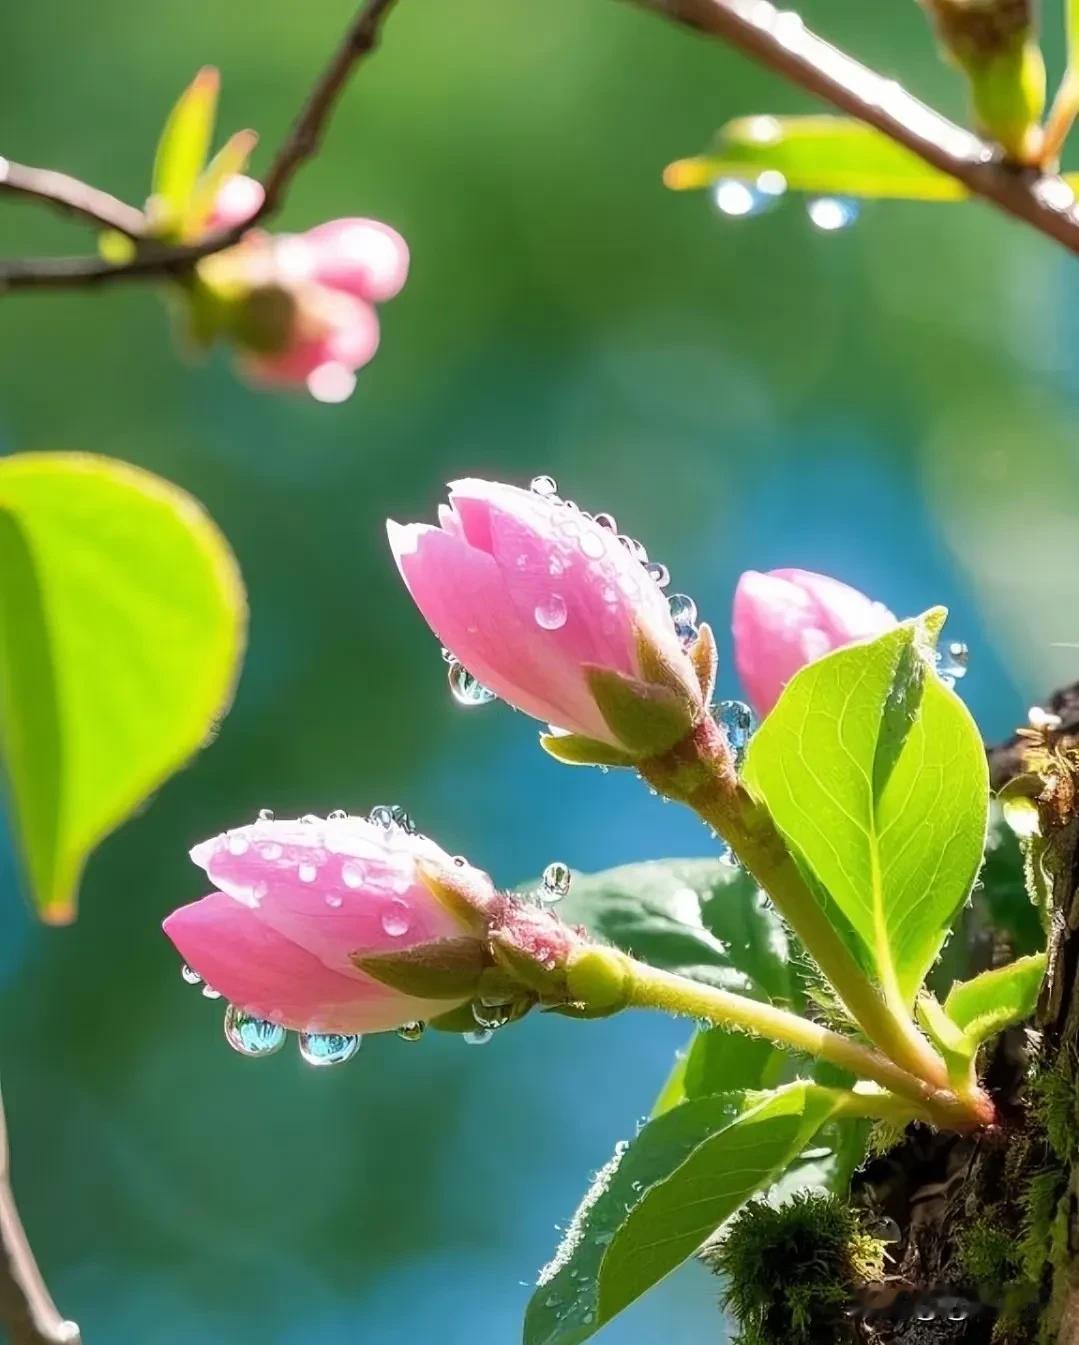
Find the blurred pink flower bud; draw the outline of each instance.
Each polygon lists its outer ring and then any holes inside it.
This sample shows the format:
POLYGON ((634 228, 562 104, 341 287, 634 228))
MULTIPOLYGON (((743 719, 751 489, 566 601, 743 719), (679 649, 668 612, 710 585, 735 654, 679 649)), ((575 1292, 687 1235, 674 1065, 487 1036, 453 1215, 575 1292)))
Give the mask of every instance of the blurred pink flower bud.
MULTIPOLYGON (((440 526, 387 523, 391 549, 415 603, 438 638, 473 677, 512 705, 564 732, 613 749, 613 758, 662 750, 683 736, 702 713, 706 697, 686 648, 699 634, 694 624, 677 631, 666 597, 639 559, 612 531, 551 496, 503 484, 467 478, 451 485, 449 505, 439 507, 440 526)), ((543 741, 554 754, 571 760, 570 740, 554 736, 543 741)), ((608 759, 585 754, 575 760, 608 759)))
POLYGON ((735 663, 745 689, 759 714, 769 713, 786 684, 801 667, 848 643, 873 637, 896 625, 896 618, 886 607, 840 581, 800 569, 780 569, 765 573, 748 571, 741 576, 735 592, 732 623, 735 663))
MULTIPOLYGON (((271 386, 304 387, 319 401, 344 402, 356 386, 356 371, 371 361, 379 346, 379 325, 374 306, 398 295, 408 273, 409 253, 404 239, 389 226, 367 219, 332 220, 299 235, 278 235, 252 229, 237 245, 200 263, 199 276, 216 301, 206 307, 206 318, 212 334, 224 329, 240 350, 242 365, 255 382, 271 386)), ((263 200, 262 186, 250 178, 235 176, 224 182, 207 229, 234 228, 253 216, 263 200)))
POLYGON ((233 1004, 255 1016, 295 1030, 355 1034, 384 1031, 446 1013, 469 1000, 486 956, 486 910, 502 905, 486 875, 449 856, 430 840, 394 825, 383 826, 355 817, 294 821, 259 821, 197 845, 190 854, 217 890, 167 917, 163 928, 189 966, 233 1004), (356 962, 370 956, 412 960, 438 993, 430 996, 408 994, 362 972, 356 962))

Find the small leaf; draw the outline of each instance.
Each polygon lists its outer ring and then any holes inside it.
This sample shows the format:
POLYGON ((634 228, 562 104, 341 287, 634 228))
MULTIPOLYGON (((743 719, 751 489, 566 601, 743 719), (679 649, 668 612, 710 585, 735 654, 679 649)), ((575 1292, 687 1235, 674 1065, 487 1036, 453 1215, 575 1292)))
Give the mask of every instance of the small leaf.
POLYGON ((699 1249, 752 1195, 773 1182, 820 1128, 842 1105, 845 1093, 798 1082, 763 1099, 717 1133, 704 1140, 670 1175, 648 1188, 620 1226, 600 1264, 595 1323, 596 1327, 610 1320, 699 1249))
POLYGON ((220 80, 216 68, 204 66, 180 96, 165 122, 156 151, 152 181, 152 204, 153 232, 158 235, 168 235, 179 232, 183 218, 207 159, 214 131, 220 80))
POLYGON ((250 130, 242 130, 233 134, 215 156, 198 179, 182 217, 181 228, 184 241, 195 241, 202 235, 211 216, 219 193, 228 179, 243 173, 258 140, 257 134, 250 130))
POLYGON ((857 960, 893 1003, 911 1004, 975 880, 985 844, 988 803, 987 764, 980 737, 966 706, 927 667, 926 639, 940 623, 938 613, 902 624, 875 640, 842 648, 800 670, 750 742, 742 778, 768 807, 828 917, 857 960))
POLYGON ((726 1127, 746 1105, 743 1095, 732 1094, 686 1103, 647 1124, 631 1142, 619 1143, 611 1160, 600 1170, 571 1222, 551 1263, 542 1271, 527 1310, 524 1333, 525 1345, 569 1345, 586 1339, 596 1330, 596 1288, 601 1260, 630 1208, 640 1202, 643 1192, 677 1168, 703 1140, 726 1127))
POLYGON ((0 460, 0 751, 30 892, 43 918, 57 924, 74 918, 79 879, 88 853, 205 742, 230 700, 244 641, 246 609, 240 576, 226 542, 192 497, 148 473, 108 459, 72 454, 24 454, 0 460))
POLYGON ((985 972, 971 980, 954 985, 945 1002, 944 1011, 977 1045, 1008 1027, 1022 1023, 1034 1014, 1045 970, 1046 960, 1045 954, 1034 954, 1000 968, 985 972))
POLYGON ((721 177, 753 181, 764 172, 781 173, 789 189, 816 194, 929 201, 957 201, 970 195, 962 183, 936 169, 880 132, 858 121, 832 116, 779 117, 757 116, 733 120, 718 131, 716 147, 712 154, 670 164, 663 177, 667 186, 677 190, 707 186, 721 177))
POLYGON ((633 759, 630 755, 611 745, 584 735, 570 733, 540 734, 540 744, 549 755, 566 764, 579 765, 601 765, 613 767, 632 767, 633 759))

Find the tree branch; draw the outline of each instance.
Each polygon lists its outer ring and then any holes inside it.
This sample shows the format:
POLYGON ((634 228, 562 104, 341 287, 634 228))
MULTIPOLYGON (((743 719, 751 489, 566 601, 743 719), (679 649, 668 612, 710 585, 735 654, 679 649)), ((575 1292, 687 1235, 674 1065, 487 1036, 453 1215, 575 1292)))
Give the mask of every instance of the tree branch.
POLYGON ((63 1318, 53 1302, 35 1260, 20 1219, 10 1184, 10 1169, 6 1122, 0 1100, 0 1320, 6 1328, 11 1345, 81 1345, 81 1334, 76 1324, 63 1318))
POLYGON ((794 84, 819 97, 842 112, 872 126, 931 165, 965 185, 973 195, 992 203, 1073 252, 1079 252, 1079 208, 1069 187, 1059 176, 1018 169, 1003 162, 993 147, 920 102, 893 80, 886 79, 810 32, 796 13, 779 11, 767 0, 630 0, 633 4, 710 36, 724 40, 794 84))
POLYGON ((141 211, 109 194, 61 172, 27 166, 0 157, 0 191, 19 195, 48 204, 64 214, 76 216, 100 227, 113 229, 132 238, 140 237, 145 225, 145 217, 141 211))
MULTIPOLYGON (((201 259, 235 244, 249 229, 280 209, 296 171, 317 150, 337 102, 355 66, 376 47, 381 25, 396 0, 364 0, 315 84, 263 180, 265 199, 256 214, 241 226, 214 235, 192 246, 170 246, 149 242, 141 245, 136 259, 116 266, 97 256, 0 260, 0 294, 13 289, 92 287, 121 281, 181 276, 201 259)), ((70 190, 62 202, 57 191, 37 191, 28 186, 10 188, 74 211, 76 198, 84 205, 111 202, 125 212, 135 210, 75 180, 53 173, 52 178, 62 179, 70 190)), ((89 209, 79 208, 76 212, 129 233, 114 219, 106 221, 89 209)), ((8 164, 8 182, 0 172, 0 191, 10 183, 10 169, 17 166, 8 164)), ((44 170, 21 170, 39 176, 44 170)))

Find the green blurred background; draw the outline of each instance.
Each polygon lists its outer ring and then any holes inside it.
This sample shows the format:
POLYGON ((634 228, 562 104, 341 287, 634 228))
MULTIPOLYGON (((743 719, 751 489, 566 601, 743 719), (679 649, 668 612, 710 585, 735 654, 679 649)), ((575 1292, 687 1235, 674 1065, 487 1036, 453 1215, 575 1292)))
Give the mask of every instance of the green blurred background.
MULTIPOLYGON (((383 539, 383 518, 429 517, 446 479, 477 472, 519 481, 549 471, 584 508, 612 510, 723 630, 738 571, 794 564, 839 574, 905 614, 944 601, 973 656, 964 691, 988 736, 1002 735, 1050 687, 1076 676, 1079 469, 1074 429, 1078 280, 1070 257, 981 206, 876 205, 840 235, 815 232, 796 199, 756 221, 720 218, 705 197, 664 193, 661 166, 704 146, 713 126, 734 114, 811 110, 809 102, 734 55, 609 0, 400 0, 380 53, 349 90, 321 156, 297 180, 282 226, 368 212, 399 227, 414 249, 410 285, 384 312, 384 348, 345 407, 249 391, 221 355, 192 368, 176 357, 160 302, 146 288, 8 298, 0 309, 0 451, 78 448, 128 459, 176 481, 202 498, 235 546, 251 592, 251 646, 236 705, 215 743, 93 858, 73 929, 39 930, 22 906, 9 847, 0 846, 0 1058, 24 1216, 62 1308, 82 1323, 87 1345, 343 1345, 354 1342, 503 1345, 516 1339, 529 1285, 592 1172, 647 1109, 685 1027, 643 1015, 584 1025, 532 1018, 478 1051, 451 1040, 372 1039, 348 1068, 315 1074, 289 1051, 261 1064, 233 1056, 220 1038, 220 1009, 184 987, 158 923, 171 908, 204 892, 184 853, 193 842, 271 806, 282 816, 403 801, 429 833, 513 883, 558 857, 582 869, 675 852, 708 853, 705 831, 627 779, 559 768, 534 747, 535 726, 499 707, 464 712, 449 700, 437 649, 397 582, 383 539)), ((171 101, 203 62, 223 69, 223 129, 254 125, 272 147, 351 10, 347 1, 161 5, 40 0, 3 7, 0 153, 73 171, 136 201, 145 191, 155 134, 171 101)), ((962 102, 912 3, 814 2, 807 18, 954 114, 962 102)), ((612 1345, 722 1340, 713 1280, 691 1266, 605 1333, 612 1345)), ((3 252, 80 250, 78 228, 20 204, 0 208, 3 252)))

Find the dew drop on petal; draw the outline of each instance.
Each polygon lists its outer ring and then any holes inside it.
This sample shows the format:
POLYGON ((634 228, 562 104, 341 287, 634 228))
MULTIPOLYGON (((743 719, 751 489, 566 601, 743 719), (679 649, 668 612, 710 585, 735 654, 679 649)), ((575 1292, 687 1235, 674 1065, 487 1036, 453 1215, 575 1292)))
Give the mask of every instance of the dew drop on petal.
POLYGON ((572 880, 571 870, 563 861, 553 861, 547 865, 543 872, 539 894, 540 900, 546 903, 554 903, 562 900, 569 892, 572 880))
POLYGON ((304 1032, 299 1035, 298 1042, 299 1052, 304 1062, 317 1067, 324 1067, 342 1064, 351 1059, 359 1050, 362 1040, 360 1036, 335 1033, 304 1032))
POLYGON ((221 992, 215 989, 208 984, 204 984, 202 990, 202 996, 210 1000, 216 1000, 221 998, 221 992))
POLYGON ((556 480, 548 475, 540 475, 533 478, 530 483, 530 490, 535 494, 544 498, 556 498, 558 488, 556 480))
POLYGON ((274 861, 281 858, 283 852, 283 848, 279 843, 270 841, 258 844, 257 851, 261 858, 270 861, 274 861))
POLYGON ((601 559, 606 554, 606 546, 603 538, 599 532, 593 529, 587 529, 582 532, 579 542, 580 549, 587 558, 595 560, 601 559))
POLYGON ((606 512, 602 512, 595 515, 595 523, 600 527, 617 535, 617 523, 615 517, 611 514, 606 512))
POLYGON ((318 873, 318 869, 316 865, 309 861, 303 861, 298 865, 297 875, 300 881, 306 883, 314 882, 318 873))
POLYGON ((476 1030, 463 1033, 462 1038, 465 1044, 473 1046, 478 1046, 487 1044, 492 1038, 494 1034, 490 1028, 477 1028, 476 1030))
POLYGON ((265 823, 269 823, 275 821, 275 814, 273 809, 263 808, 258 811, 257 821, 265 823))
POLYGON ((567 607, 564 599, 560 594, 552 593, 535 605, 534 614, 537 625, 546 630, 558 630, 565 625, 567 618, 567 607))
POLYGON ((496 699, 495 694, 483 685, 459 662, 455 662, 449 666, 448 681, 452 695, 457 703, 467 707, 473 707, 487 704, 496 699))
POLYGON ((407 903, 398 898, 394 898, 392 905, 381 915, 381 926, 385 933, 391 937, 400 937, 406 934, 411 926, 411 922, 407 903))
POLYGON ((261 1057, 273 1054, 281 1048, 287 1036, 287 1029, 268 1020, 259 1018, 246 1012, 235 1005, 230 1004, 226 1010, 224 1021, 224 1034, 229 1045, 240 1054, 251 1057, 261 1057))
POLYGON ((409 1042, 416 1042, 420 1040, 424 1034, 427 1026, 421 1021, 413 1021, 402 1025, 397 1031, 397 1035, 403 1040, 409 1042))
POLYGON ((227 849, 230 854, 237 857, 244 855, 249 850, 249 841, 243 836, 236 834, 229 834, 227 841, 227 849))
POLYGON ((496 1003, 486 1004, 481 1000, 474 1002, 471 1006, 473 1018, 480 1029, 495 1031, 505 1026, 511 1019, 513 1015, 513 1003, 496 1003))
POLYGON ((645 567, 646 572, 653 581, 661 588, 665 588, 670 582, 670 574, 666 565, 659 562, 649 562, 645 567))
POLYGON ((348 815, 347 811, 343 809, 336 809, 329 812, 327 816, 327 820, 336 822, 343 821, 347 821, 348 815))
POLYGON ((355 890, 363 886, 365 879, 365 867, 359 862, 349 858, 342 863, 341 872, 342 881, 346 887, 355 890))
POLYGON ((181 976, 183 981, 187 984, 193 986, 201 985, 202 980, 202 976, 185 963, 181 967, 181 976))
POLYGON ((642 564, 648 563, 648 553, 644 546, 637 540, 627 535, 622 534, 618 539, 624 548, 637 560, 642 564))
POLYGON ((684 645, 692 644, 698 636, 696 603, 688 594, 676 593, 669 596, 668 604, 675 631, 684 645))

